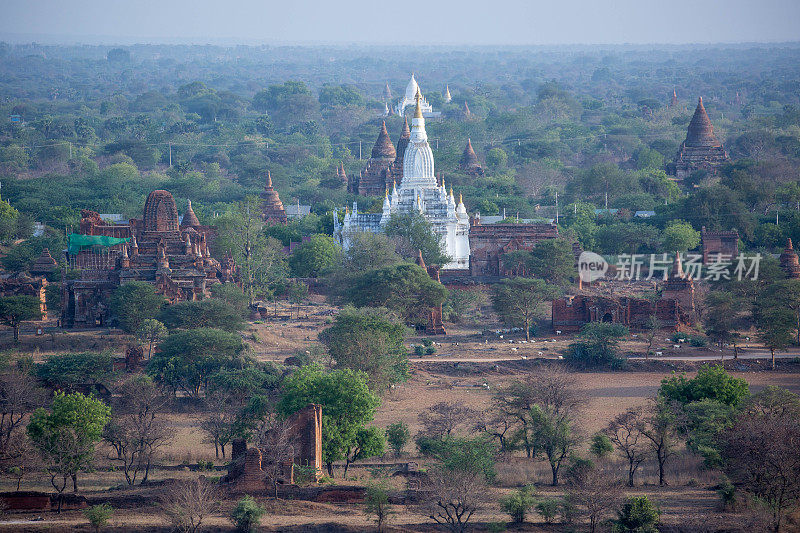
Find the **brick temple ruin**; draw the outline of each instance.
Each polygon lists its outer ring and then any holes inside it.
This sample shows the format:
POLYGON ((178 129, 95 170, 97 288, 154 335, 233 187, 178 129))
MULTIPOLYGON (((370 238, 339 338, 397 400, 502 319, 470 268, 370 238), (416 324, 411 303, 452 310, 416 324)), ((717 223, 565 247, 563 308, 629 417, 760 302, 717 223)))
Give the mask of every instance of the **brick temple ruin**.
POLYGON ((708 231, 704 225, 701 230, 701 243, 703 260, 703 264, 706 265, 717 260, 719 258, 726 260, 731 260, 737 257, 738 253, 738 247, 739 235, 737 230, 721 231, 708 231))
MULTIPOLYGON (((269 454, 255 446, 249 448, 243 438, 232 441, 232 459, 228 473, 222 480, 232 492, 255 493, 266 491, 276 481, 280 484, 293 484, 296 480, 296 465, 310 469, 314 482, 322 476, 322 406, 317 404, 311 404, 290 416, 286 422, 285 447, 290 450, 278 468, 268 468, 269 454), (278 479, 273 480, 269 478, 268 472, 278 472, 278 479)), ((270 441, 269 433, 264 440, 270 441)))
POLYGON ((647 330, 653 316, 659 321, 661 328, 675 331, 691 327, 697 322, 695 303, 694 283, 690 276, 683 272, 680 257, 677 253, 669 277, 664 281, 658 298, 654 300, 633 296, 617 296, 586 291, 582 293, 557 299, 552 302, 552 326, 554 330, 564 332, 577 332, 586 324, 592 322, 605 322, 622 324, 633 330, 647 330))
POLYGON ((201 226, 190 204, 180 223, 174 197, 168 191, 156 190, 147 196, 142 219, 132 219, 126 224, 110 224, 103 220, 97 212, 86 210, 81 211, 80 232, 73 240, 87 245, 75 249, 71 246, 66 255, 67 266, 79 273, 77 279, 64 280, 62 284, 62 327, 92 327, 106 325, 110 318, 108 302, 112 292, 122 284, 132 281, 142 281, 152 284, 170 303, 199 300, 210 295, 210 285, 217 283, 234 281, 235 266, 229 257, 222 263, 211 257, 209 246, 216 235, 214 226, 201 226))
POLYGON ((469 275, 473 277, 500 277, 510 274, 511 265, 506 265, 503 259, 504 255, 512 251, 523 250, 531 251, 539 242, 548 239, 554 239, 559 237, 558 228, 555 224, 545 223, 522 224, 504 223, 481 225, 479 217, 473 217, 469 230, 470 254, 469 275))

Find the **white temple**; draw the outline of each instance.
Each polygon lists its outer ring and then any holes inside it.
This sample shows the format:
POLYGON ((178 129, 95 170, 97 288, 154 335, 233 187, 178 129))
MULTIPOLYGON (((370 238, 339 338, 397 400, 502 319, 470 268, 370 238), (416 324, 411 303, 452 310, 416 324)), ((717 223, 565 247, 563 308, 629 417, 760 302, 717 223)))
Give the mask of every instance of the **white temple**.
POLYGON ((424 116, 432 116, 435 114, 432 107, 422 96, 421 91, 413 73, 406 89, 403 97, 398 103, 395 108, 395 113, 402 117, 407 106, 416 104, 416 99, 418 93, 420 96, 420 107, 424 116))
MULTIPOLYGON (((441 250, 451 258, 451 262, 442 267, 446 269, 468 269, 470 252, 469 239, 469 218, 461 197, 457 204, 451 189, 448 195, 444 184, 438 185, 434 172, 434 157, 427 139, 423 114, 423 99, 417 87, 415 114, 412 120, 411 136, 403 158, 403 173, 399 189, 396 184, 390 193, 386 192, 382 213, 359 213, 355 201, 352 212, 347 212, 341 225, 334 215, 334 231, 339 237, 344 248, 348 247, 349 238, 353 233, 362 231, 381 232, 393 214, 419 212, 432 224, 435 233, 440 237, 441 250)), ((416 83, 412 76, 412 83, 416 83)))

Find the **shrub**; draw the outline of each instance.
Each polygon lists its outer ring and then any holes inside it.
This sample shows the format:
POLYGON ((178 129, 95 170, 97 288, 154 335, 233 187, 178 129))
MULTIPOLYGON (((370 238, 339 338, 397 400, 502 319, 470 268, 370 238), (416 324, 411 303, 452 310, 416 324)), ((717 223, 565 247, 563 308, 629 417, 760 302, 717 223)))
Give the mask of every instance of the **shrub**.
POLYGON ((113 514, 113 510, 112 506, 106 503, 106 504, 95 505, 89 508, 83 510, 83 514, 94 528, 97 533, 103 525, 104 527, 108 522, 113 514))
POLYGON ((561 503, 560 499, 548 498, 539 501, 536 505, 537 512, 542 516, 546 523, 552 523, 560 511, 561 503))
POLYGON ((421 357, 426 354, 425 353, 425 347, 422 345, 415 345, 414 348, 414 352, 415 356, 420 357, 421 357))
POLYGON ((736 488, 730 480, 725 479, 716 491, 720 498, 723 510, 735 509, 737 501, 736 488))
POLYGON ((367 486, 365 498, 366 511, 375 516, 378 531, 382 532, 391 514, 387 484, 386 480, 384 479, 376 483, 373 483, 367 486))
POLYGON ((535 505, 534 495, 535 489, 531 486, 527 486, 514 492, 501 500, 501 504, 503 511, 509 514, 514 523, 520 523, 524 522, 526 514, 535 505))
POLYGON ((430 346, 425 349, 425 354, 428 355, 432 355, 436 353, 436 349, 434 346, 430 346))
POLYGON ((251 532, 257 526, 266 510, 258 504, 255 499, 248 495, 242 498, 238 501, 236 506, 231 513, 230 518, 231 522, 235 525, 237 531, 245 533, 251 532))
POLYGON ((176 483, 163 498, 162 508, 168 522, 172 525, 174 529, 183 533, 195 533, 200 530, 204 521, 210 516, 217 512, 219 505, 217 501, 217 496, 214 486, 200 479, 176 483))
POLYGON ((621 510, 618 511, 618 518, 613 521, 612 530, 613 533, 658 533, 657 525, 660 519, 661 510, 645 496, 627 498, 621 510))

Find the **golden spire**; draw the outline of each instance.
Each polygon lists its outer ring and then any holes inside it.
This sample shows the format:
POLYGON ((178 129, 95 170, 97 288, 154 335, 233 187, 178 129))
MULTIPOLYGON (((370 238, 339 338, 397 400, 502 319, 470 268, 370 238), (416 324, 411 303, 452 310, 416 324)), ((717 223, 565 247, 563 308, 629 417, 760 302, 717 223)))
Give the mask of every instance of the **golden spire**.
POLYGON ((415 95, 416 105, 414 117, 415 118, 423 118, 420 102, 422 96, 419 90, 419 88, 417 88, 416 97, 415 95))
POLYGON ((459 198, 459 204, 463 204, 463 195, 464 194, 460 193, 459 198))

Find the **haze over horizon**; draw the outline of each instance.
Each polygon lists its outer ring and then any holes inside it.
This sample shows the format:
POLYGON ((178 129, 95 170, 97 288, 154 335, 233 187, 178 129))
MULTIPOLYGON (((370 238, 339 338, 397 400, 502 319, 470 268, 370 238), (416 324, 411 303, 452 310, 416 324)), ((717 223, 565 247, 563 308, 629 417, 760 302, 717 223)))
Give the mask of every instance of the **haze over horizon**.
POLYGON ((48 44, 135 44, 397 44, 446 45, 699 44, 752 42, 769 43, 800 41, 800 3, 796 0, 673 0, 669 2, 625 0, 602 2, 591 0, 566 0, 557 3, 534 0, 500 0, 488 3, 475 0, 432 2, 419 4, 357 0, 341 0, 337 2, 232 0, 224 3, 210 0, 111 2, 96 0, 78 0, 70 3, 53 0, 6 0, 0 10, 0 39, 17 43, 35 41, 48 44), (412 4, 421 7, 415 14, 412 4))

